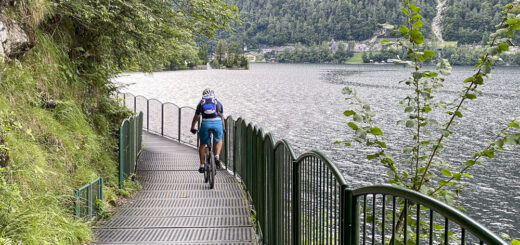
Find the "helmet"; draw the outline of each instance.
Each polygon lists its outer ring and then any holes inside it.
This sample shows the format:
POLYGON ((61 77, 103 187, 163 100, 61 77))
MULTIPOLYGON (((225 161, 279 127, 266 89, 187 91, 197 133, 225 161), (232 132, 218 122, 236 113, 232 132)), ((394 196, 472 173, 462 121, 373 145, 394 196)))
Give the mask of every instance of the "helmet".
POLYGON ((204 89, 202 94, 203 96, 208 95, 214 95, 214 91, 212 89, 208 88, 207 88, 205 89, 204 89))

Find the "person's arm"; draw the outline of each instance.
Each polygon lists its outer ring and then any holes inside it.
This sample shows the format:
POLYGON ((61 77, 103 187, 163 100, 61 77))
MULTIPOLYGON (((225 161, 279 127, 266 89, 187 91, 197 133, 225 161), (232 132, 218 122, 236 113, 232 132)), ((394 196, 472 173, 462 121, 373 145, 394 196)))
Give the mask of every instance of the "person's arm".
POLYGON ((191 130, 194 130, 195 128, 195 124, 199 121, 200 117, 200 116, 201 115, 195 114, 193 118, 191 126, 191 130))
POLYGON ((222 123, 223 131, 226 131, 226 127, 225 120, 223 114, 221 114, 221 119, 222 123))
POLYGON ((200 103, 199 103, 196 108, 195 114, 193 118, 191 127, 190 131, 193 131, 195 128, 195 124, 200 120, 200 116, 202 109, 199 107, 201 107, 200 103))
POLYGON ((223 106, 219 101, 220 108, 218 108, 219 110, 219 114, 221 118, 223 130, 224 132, 226 129, 225 119, 223 113, 223 106))

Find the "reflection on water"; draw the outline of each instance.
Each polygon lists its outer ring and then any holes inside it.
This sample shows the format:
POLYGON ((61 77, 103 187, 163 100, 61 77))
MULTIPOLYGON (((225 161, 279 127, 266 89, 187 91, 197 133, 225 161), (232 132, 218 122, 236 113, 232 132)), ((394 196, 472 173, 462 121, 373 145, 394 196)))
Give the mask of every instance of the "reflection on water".
MULTIPOLYGON (((376 163, 369 162, 363 157, 367 150, 356 146, 348 148, 332 144, 338 140, 343 140, 351 133, 343 113, 348 108, 341 91, 344 86, 354 87, 364 100, 369 103, 376 114, 376 122, 381 129, 393 155, 398 156, 396 149, 400 149, 412 139, 403 127, 396 125, 396 121, 403 117, 403 109, 398 107, 398 101, 410 91, 397 82, 408 76, 410 70, 392 65, 316 65, 252 64, 250 70, 243 71, 211 70, 164 72, 151 74, 133 73, 124 75, 114 80, 128 85, 127 91, 183 106, 195 106, 200 99, 202 90, 207 87, 212 87, 223 104, 226 115, 241 116, 274 134, 276 139, 285 138, 291 142, 297 155, 314 148, 323 152, 336 162, 348 182, 354 187, 386 182, 386 169, 376 163)), ((516 67, 504 67, 493 71, 493 78, 482 87, 483 95, 477 100, 468 102, 462 121, 454 129, 455 133, 447 144, 449 148, 442 154, 446 161, 458 163, 464 161, 471 153, 483 148, 496 130, 502 127, 516 115, 520 115, 520 69, 516 67)), ((518 167, 520 152, 502 152, 485 166, 477 166, 471 172, 475 177, 471 185, 460 196, 460 203, 466 208, 469 215, 494 231, 507 233, 520 239, 520 171, 518 167)), ((473 73, 473 67, 456 67, 437 97, 444 99, 454 99, 463 88, 462 80, 473 73)), ((439 121, 447 116, 439 114, 439 121)), ((189 126, 180 130, 188 131, 189 126)))

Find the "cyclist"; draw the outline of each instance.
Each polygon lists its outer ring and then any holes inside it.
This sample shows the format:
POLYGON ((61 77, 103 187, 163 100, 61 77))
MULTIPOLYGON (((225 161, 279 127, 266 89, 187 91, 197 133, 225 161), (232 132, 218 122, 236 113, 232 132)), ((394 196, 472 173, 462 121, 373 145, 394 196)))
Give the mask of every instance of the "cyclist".
POLYGON ((225 127, 225 122, 223 114, 223 105, 215 98, 214 91, 209 88, 205 88, 202 93, 203 97, 196 107, 196 111, 192 121, 191 129, 190 131, 194 134, 198 131, 194 128, 202 115, 202 121, 199 134, 200 142, 199 151, 200 163, 199 172, 204 173, 204 154, 205 148, 210 142, 209 130, 213 130, 215 154, 215 161, 217 168, 220 168, 220 163, 219 156, 222 146, 222 142, 221 138, 223 134, 223 130, 225 127))

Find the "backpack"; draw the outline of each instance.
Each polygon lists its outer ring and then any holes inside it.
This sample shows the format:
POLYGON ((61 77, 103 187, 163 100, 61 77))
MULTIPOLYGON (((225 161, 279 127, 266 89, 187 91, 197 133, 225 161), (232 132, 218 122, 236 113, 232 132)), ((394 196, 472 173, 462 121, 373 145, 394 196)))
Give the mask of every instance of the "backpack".
POLYGON ((217 107, 217 100, 214 96, 208 95, 202 97, 201 103, 203 118, 214 118, 218 116, 217 107))

